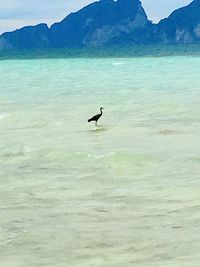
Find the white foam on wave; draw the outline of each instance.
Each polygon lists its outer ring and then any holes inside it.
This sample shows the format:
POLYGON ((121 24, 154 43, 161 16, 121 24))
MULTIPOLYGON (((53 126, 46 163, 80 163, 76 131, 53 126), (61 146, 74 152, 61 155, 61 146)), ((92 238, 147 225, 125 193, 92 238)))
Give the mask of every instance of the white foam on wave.
POLYGON ((25 154, 37 151, 38 150, 29 146, 24 146, 22 149, 23 153, 25 154))
POLYGON ((90 154, 79 152, 78 151, 77 155, 84 155, 88 157, 88 158, 99 159, 111 157, 115 155, 117 153, 115 152, 110 152, 106 154, 96 155, 94 154, 90 154))
POLYGON ((0 114, 0 120, 5 118, 11 116, 11 114, 0 114))
POLYGON ((124 65, 126 63, 124 62, 115 62, 114 61, 113 66, 117 66, 124 65))

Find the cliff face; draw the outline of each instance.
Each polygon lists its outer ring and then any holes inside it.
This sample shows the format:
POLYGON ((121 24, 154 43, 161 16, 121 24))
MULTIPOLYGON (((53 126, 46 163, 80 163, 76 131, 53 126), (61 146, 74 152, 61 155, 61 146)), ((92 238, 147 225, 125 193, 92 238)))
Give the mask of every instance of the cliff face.
POLYGON ((192 3, 185 7, 179 9, 173 12, 168 18, 161 20, 159 24, 156 27, 156 38, 158 43, 171 44, 180 44, 199 43, 200 41, 200 0, 194 0, 192 3))
POLYGON ((167 18, 160 21, 157 25, 150 22, 139 0, 101 0, 89 5, 77 12, 69 15, 61 22, 53 24, 50 29, 46 24, 40 24, 36 26, 26 27, 9 33, 5 33, 0 36, 0 49, 28 49, 76 47, 104 47, 116 45, 125 46, 139 44, 177 44, 200 43, 200 0, 195 0, 189 5, 175 11, 167 18))
POLYGON ((101 0, 103 1, 96 2, 84 8, 78 12, 70 15, 61 22, 53 25, 50 30, 52 43, 53 47, 96 46, 107 46, 115 44, 138 44, 147 42, 149 38, 149 29, 152 25, 148 20, 139 0, 120 0, 116 1, 112 0, 101 0))
POLYGON ((1 35, 0 40, 0 49, 44 48, 79 47, 95 47, 115 45, 147 44, 151 37, 151 33, 152 23, 148 20, 145 12, 139 0, 102 0, 89 5, 77 12, 71 14, 59 23, 53 24, 50 29, 45 24, 41 24, 34 27, 26 27, 19 30, 1 35))
POLYGON ((9 33, 5 33, 0 36, 0 49, 33 49, 44 48, 49 47, 49 29, 47 25, 45 24, 40 24, 38 25, 25 27, 19 30, 14 31, 9 33))

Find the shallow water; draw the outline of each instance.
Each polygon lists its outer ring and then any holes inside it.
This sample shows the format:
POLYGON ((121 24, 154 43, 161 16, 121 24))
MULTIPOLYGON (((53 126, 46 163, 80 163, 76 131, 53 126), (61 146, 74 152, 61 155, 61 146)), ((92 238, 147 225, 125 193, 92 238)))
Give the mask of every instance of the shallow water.
POLYGON ((60 267, 89 267, 176 266, 199 266, 200 228, 199 222, 200 194, 200 104, 200 57, 171 57, 149 58, 83 59, 14 60, 0 62, 0 189, 0 267, 28 267, 37 266, 60 267), (102 105, 105 112, 98 126, 86 123, 88 118, 96 114, 102 105))

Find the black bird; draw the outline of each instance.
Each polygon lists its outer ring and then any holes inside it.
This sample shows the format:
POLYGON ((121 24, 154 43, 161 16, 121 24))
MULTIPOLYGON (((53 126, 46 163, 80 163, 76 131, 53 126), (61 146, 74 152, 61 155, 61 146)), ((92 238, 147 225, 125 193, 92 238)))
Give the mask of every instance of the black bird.
POLYGON ((98 120, 100 119, 103 113, 102 112, 103 108, 101 106, 100 111, 101 113, 94 116, 90 119, 89 118, 88 122, 95 121, 95 125, 97 125, 98 120))

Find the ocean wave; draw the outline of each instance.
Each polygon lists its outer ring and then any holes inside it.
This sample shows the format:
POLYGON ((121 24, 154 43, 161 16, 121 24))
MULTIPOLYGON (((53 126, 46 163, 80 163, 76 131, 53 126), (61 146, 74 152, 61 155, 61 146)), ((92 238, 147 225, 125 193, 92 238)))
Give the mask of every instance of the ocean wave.
POLYGON ((125 62, 115 62, 114 61, 113 66, 118 66, 126 64, 125 62))
POLYGON ((81 152, 77 153, 77 157, 73 158, 75 160, 82 161, 82 160, 90 164, 89 161, 97 163, 102 164, 105 166, 108 166, 116 168, 121 167, 127 167, 139 165, 143 165, 149 162, 151 162, 155 159, 150 155, 133 153, 129 152, 115 151, 114 152, 110 152, 101 154, 95 154, 85 153, 81 152))
POLYGON ((112 157, 117 153, 115 152, 110 152, 105 154, 97 155, 93 154, 89 154, 81 152, 78 152, 77 155, 82 155, 88 158, 98 159, 102 159, 112 157))
POLYGON ((88 151, 82 151, 78 152, 72 151, 67 151, 61 148, 43 149, 35 149, 28 146, 24 146, 24 147, 10 151, 4 151, 0 156, 2 160, 4 159, 23 158, 31 159, 31 161, 38 161, 38 157, 44 163, 48 166, 63 166, 71 168, 77 167, 80 168, 107 168, 118 169, 123 168, 131 169, 136 167, 140 167, 152 163, 155 159, 152 155, 148 154, 137 153, 129 151, 112 151, 95 153, 88 151))
POLYGON ((39 151, 36 153, 41 153, 43 156, 48 158, 49 159, 55 159, 59 160, 63 159, 64 161, 81 162, 95 161, 104 162, 113 162, 122 161, 126 162, 139 161, 150 161, 155 159, 151 155, 126 151, 113 151, 105 153, 101 153, 73 152, 67 152, 66 154, 66 151, 61 149, 57 150, 52 149, 54 150, 39 151))
POLYGON ((8 113, 9 114, 0 114, 0 120, 10 116, 12 115, 8 113))
POLYGON ((174 129, 161 129, 158 133, 158 134, 165 135, 171 135, 182 134, 185 132, 183 131, 182 131, 174 129))

